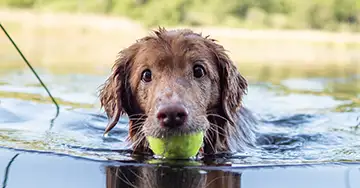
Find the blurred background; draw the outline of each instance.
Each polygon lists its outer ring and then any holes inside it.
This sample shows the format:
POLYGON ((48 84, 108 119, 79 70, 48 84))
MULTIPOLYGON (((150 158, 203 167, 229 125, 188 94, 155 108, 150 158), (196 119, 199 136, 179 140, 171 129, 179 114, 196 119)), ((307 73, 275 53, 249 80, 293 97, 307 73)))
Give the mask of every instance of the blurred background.
MULTIPOLYGON (((217 39, 228 49, 231 56, 246 69, 252 68, 257 71, 262 66, 272 64, 290 63, 294 66, 298 65, 302 68, 317 68, 323 69, 326 63, 326 70, 333 65, 349 65, 358 67, 358 62, 360 58, 360 28, 360 0, 306 0, 300 1, 288 0, 155 0, 27 0, 0 0, 0 20, 33 64, 51 67, 57 71, 69 71, 69 66, 74 71, 106 71, 112 63, 117 52, 160 25, 170 28, 189 27, 217 39)), ((20 66, 11 61, 19 58, 10 56, 18 56, 5 37, 0 37, 0 57, 12 66, 20 66)))

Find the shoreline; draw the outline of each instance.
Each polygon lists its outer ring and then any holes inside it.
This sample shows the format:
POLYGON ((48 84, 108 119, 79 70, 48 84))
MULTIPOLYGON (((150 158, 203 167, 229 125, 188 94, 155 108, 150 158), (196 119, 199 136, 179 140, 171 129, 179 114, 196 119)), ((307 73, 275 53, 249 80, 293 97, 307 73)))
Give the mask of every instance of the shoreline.
MULTIPOLYGON (((52 12, 42 11, 38 11, 30 9, 18 9, 0 8, 0 19, 4 21, 18 22, 20 21, 27 22, 31 21, 35 24, 51 27, 59 26, 70 26, 87 27, 100 30, 117 29, 125 29, 129 27, 127 30, 131 30, 138 29, 138 32, 146 33, 153 29, 158 29, 155 27, 148 29, 144 27, 137 21, 124 17, 99 14, 85 13, 52 12), (37 22, 33 19, 39 19, 37 22)), ((173 29, 184 28, 184 27, 192 29, 198 32, 202 32, 213 36, 245 39, 268 40, 298 40, 304 42, 323 42, 346 43, 360 43, 360 32, 334 32, 323 30, 299 30, 271 29, 273 28, 265 29, 252 29, 221 26, 203 26, 197 27, 185 25, 180 25, 176 26, 165 27, 173 29)))
MULTIPOLYGON (((42 66, 70 66, 76 64, 78 68, 84 64, 88 64, 98 68, 111 65, 118 51, 132 43, 137 39, 150 33, 152 29, 146 29, 136 22, 125 18, 92 14, 42 12, 31 10, 0 8, 0 19, 10 34, 28 57, 42 66)), ((238 28, 214 27, 198 27, 179 26, 166 28, 190 28, 216 39, 228 50, 230 56, 237 62, 247 64, 258 63, 267 65, 272 64, 312 65, 345 64, 358 64, 360 60, 360 33, 335 33, 323 31, 301 30, 254 30, 238 28)), ((0 46, 1 50, 0 57, 4 59, 19 58, 5 37, 0 39, 0 46)))

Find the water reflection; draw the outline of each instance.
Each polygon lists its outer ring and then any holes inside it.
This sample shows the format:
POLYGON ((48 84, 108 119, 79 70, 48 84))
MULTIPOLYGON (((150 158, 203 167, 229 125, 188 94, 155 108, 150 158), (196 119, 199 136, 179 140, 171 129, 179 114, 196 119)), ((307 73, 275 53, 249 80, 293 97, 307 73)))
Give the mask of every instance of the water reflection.
POLYGON ((142 188, 169 188, 167 187, 179 188, 241 188, 241 173, 230 172, 219 170, 213 170, 209 171, 193 168, 154 167, 139 167, 117 166, 106 166, 106 188, 135 188, 133 187, 142 188))
POLYGON ((57 188, 76 188, 80 187, 93 188, 164 188, 168 187, 183 188, 203 188, 207 187, 212 188, 249 188, 260 187, 275 188, 282 187, 301 188, 306 187, 329 188, 355 188, 360 186, 360 170, 359 165, 353 164, 306 165, 296 166, 289 165, 248 167, 246 165, 240 166, 236 166, 236 164, 223 163, 215 165, 212 163, 204 163, 199 166, 195 163, 189 163, 181 162, 173 163, 157 161, 148 161, 149 164, 120 161, 105 162, 84 160, 80 158, 36 153, 32 152, 23 152, 10 150, 0 149, 0 176, 2 188, 22 187, 33 188, 46 188, 50 187, 57 188))
POLYGON ((168 164, 163 166, 122 166, 110 165, 104 167, 104 173, 106 177, 105 188, 164 188, 170 187, 181 188, 239 188, 266 187, 270 188, 281 187, 291 187, 295 188, 306 187, 325 187, 348 188, 358 187, 360 184, 359 174, 360 176, 360 169, 357 165, 355 167, 343 165, 316 165, 288 166, 274 166, 252 167, 236 168, 232 167, 227 169, 221 168, 208 168, 207 164, 206 166, 191 167, 191 165, 172 165, 168 164))

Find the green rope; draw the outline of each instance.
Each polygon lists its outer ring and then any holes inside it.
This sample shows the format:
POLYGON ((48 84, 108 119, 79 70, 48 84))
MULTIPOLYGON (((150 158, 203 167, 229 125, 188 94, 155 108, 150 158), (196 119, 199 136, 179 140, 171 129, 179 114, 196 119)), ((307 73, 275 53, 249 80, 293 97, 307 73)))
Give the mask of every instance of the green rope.
POLYGON ((28 66, 36 77, 40 83, 46 91, 53 102, 55 104, 56 108, 56 113, 55 117, 51 120, 51 128, 53 123, 53 122, 55 119, 59 114, 59 106, 58 104, 46 86, 42 81, 36 72, 28 61, 25 57, 21 51, 17 46, 16 44, 12 39, 5 29, 1 23, 0 22, 0 26, 3 31, 11 42, 21 56, 24 61, 28 66))
POLYGON ((16 155, 12 157, 7 166, 5 170, 5 177, 3 183, 3 188, 6 188, 7 184, 8 177, 9 173, 10 167, 14 161, 17 156, 18 158, 19 154, 16 154, 16 155))

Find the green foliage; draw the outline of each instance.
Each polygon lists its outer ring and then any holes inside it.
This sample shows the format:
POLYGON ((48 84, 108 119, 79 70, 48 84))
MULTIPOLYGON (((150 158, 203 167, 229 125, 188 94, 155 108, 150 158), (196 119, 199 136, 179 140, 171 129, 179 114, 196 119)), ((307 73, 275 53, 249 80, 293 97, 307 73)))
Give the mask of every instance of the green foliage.
POLYGON ((21 8, 25 8, 32 7, 36 1, 37 0, 0 0, 0 5, 2 6, 6 5, 5 6, 21 8))
POLYGON ((346 29, 352 31, 359 31, 360 27, 360 0, 258 0, 71 0, 0 0, 0 6, 23 8, 45 9, 57 11, 80 12, 90 12, 117 15, 125 16, 140 21, 147 26, 163 25, 163 26, 183 24, 188 25, 218 25, 236 26, 252 28, 307 29, 341 30, 346 29))

